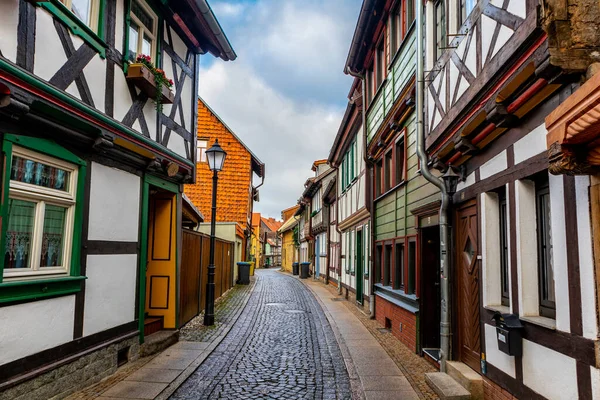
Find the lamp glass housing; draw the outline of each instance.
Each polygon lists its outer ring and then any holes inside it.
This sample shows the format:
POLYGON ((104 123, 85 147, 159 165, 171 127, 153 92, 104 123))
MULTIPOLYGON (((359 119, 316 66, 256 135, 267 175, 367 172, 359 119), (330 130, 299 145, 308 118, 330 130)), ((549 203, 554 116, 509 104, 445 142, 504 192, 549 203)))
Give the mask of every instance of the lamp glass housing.
POLYGON ((227 154, 218 143, 218 140, 216 140, 212 147, 205 152, 208 165, 210 170, 218 172, 222 170, 225 160, 227 154))
POLYGON ((452 194, 456 193, 457 187, 460 177, 454 170, 453 166, 448 166, 448 168, 446 172, 442 177, 446 190, 449 195, 454 195, 452 194))

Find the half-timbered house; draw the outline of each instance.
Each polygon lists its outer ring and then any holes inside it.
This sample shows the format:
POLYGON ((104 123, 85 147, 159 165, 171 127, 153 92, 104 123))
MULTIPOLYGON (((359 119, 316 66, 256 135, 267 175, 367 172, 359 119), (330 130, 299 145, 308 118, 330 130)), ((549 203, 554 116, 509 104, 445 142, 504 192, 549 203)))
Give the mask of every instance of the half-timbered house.
POLYGON ((227 61, 236 57, 206 1, 103 0, 0 1, 0 138, 2 142, 2 192, 0 207, 2 257, 0 265, 0 397, 14 399, 53 398, 103 378, 127 360, 136 357, 148 321, 155 321, 154 329, 178 329, 178 268, 181 246, 182 183, 194 180, 196 155, 196 123, 199 56, 208 53, 227 61))
POLYGON ((362 81, 356 77, 349 93, 349 102, 331 149, 328 160, 331 166, 336 169, 336 190, 332 195, 332 210, 330 220, 337 222, 330 230, 331 243, 330 248, 330 280, 350 292, 350 297, 355 299, 358 305, 363 306, 369 311, 372 299, 370 257, 371 239, 370 230, 370 213, 367 202, 367 174, 364 154, 365 142, 362 126, 362 81))
POLYGON ((439 274, 439 233, 438 220, 439 190, 422 177, 416 151, 415 75, 416 67, 416 39, 415 8, 418 1, 406 0, 382 1, 364 1, 361 10, 346 63, 345 72, 362 79, 363 127, 362 141, 367 163, 367 203, 371 205, 371 221, 374 307, 376 319, 416 353, 426 349, 428 356, 436 359, 439 345, 439 286, 436 281, 439 274))
POLYGON ((590 163, 595 132, 590 115, 595 115, 593 100, 585 104, 590 93, 585 87, 572 94, 593 58, 593 52, 581 41, 591 33, 582 21, 597 24, 598 3, 588 2, 520 0, 441 1, 426 1, 425 145, 435 167, 444 172, 450 165, 462 176, 450 212, 452 222, 453 267, 449 273, 452 346, 449 358, 464 364, 455 367, 463 372, 465 365, 482 376, 480 392, 488 399, 507 392, 518 398, 537 399, 600 399, 597 298, 592 241, 597 230, 591 230, 590 199, 590 163), (505 345, 508 338, 497 329, 493 317, 496 313, 511 314, 523 328, 518 330, 520 350, 507 351, 505 345), (558 105, 571 98, 571 103, 558 105), (547 142, 551 156, 549 165, 547 142))

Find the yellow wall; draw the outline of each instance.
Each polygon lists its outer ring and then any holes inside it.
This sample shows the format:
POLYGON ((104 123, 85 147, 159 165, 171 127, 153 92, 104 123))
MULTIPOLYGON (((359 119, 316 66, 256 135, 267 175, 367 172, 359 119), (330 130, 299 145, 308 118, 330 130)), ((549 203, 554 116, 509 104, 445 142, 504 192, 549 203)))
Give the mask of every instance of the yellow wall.
POLYGON ((260 235, 260 226, 253 227, 253 231, 251 243, 250 255, 254 257, 255 263, 255 267, 261 267, 260 263, 262 258, 262 246, 260 240, 259 241, 260 235))
POLYGON ((292 272, 292 263, 297 262, 296 249, 294 245, 293 236, 293 228, 283 233, 282 238, 282 269, 285 271, 292 272))

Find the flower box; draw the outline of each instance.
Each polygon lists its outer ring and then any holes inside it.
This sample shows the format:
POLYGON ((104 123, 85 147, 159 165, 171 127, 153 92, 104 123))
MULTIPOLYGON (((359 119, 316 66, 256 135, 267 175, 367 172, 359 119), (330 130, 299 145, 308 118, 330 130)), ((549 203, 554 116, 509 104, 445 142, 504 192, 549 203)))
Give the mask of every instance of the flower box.
MULTIPOLYGON (((139 63, 134 63, 129 65, 126 80, 132 82, 151 99, 156 99, 156 90, 157 86, 155 82, 155 76, 146 65, 139 63)), ((159 101, 162 104, 172 104, 174 100, 173 92, 166 86, 162 84, 161 91, 161 97, 159 101)))

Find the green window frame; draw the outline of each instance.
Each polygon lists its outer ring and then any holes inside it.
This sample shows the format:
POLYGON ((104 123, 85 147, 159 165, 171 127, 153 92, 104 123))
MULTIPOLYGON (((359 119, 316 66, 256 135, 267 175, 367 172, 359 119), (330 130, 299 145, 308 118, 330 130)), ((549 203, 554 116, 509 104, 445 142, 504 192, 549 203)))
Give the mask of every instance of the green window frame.
MULTIPOLYGON (((2 149, 5 167, 2 173, 3 180, 2 187, 2 202, 0 206, 0 217, 3 222, 7 221, 9 209, 9 199, 11 166, 13 157, 13 147, 16 145, 21 148, 73 164, 77 167, 77 179, 75 183, 75 199, 70 257, 68 274, 47 276, 35 275, 25 280, 6 280, 4 276, 5 256, 0 257, 0 304, 34 300, 76 293, 81 290, 81 283, 86 277, 80 275, 81 249, 81 228, 83 217, 83 211, 85 178, 87 171, 87 162, 50 140, 19 136, 6 134, 2 143, 2 149)), ((0 248, 6 249, 6 242, 8 223, 2 223, 0 242, 0 248)))
POLYGON ((68 27, 72 34, 78 36, 98 52, 101 58, 106 58, 106 50, 108 47, 104 39, 104 14, 105 4, 106 0, 98 0, 98 14, 97 31, 92 30, 86 23, 82 21, 67 7, 60 0, 48 0, 36 3, 61 21, 68 27))

